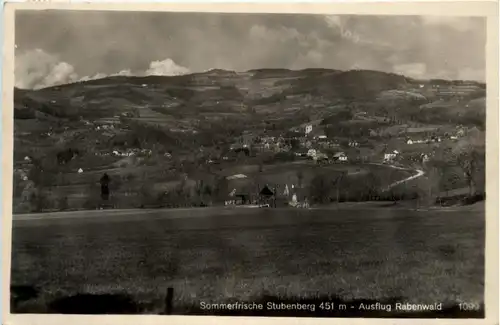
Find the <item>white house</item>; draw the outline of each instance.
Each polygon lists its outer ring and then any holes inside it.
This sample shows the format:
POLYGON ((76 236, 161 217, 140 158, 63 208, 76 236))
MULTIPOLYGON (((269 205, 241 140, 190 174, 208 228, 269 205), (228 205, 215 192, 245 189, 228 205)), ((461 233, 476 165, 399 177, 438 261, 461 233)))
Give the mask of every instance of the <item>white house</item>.
POLYGON ((314 158, 315 157, 317 153, 315 149, 309 149, 307 153, 307 156, 310 157, 314 158))
POLYGON ((310 133, 312 132, 312 125, 306 125, 305 128, 305 134, 306 136, 310 133))
POLYGON ((333 159, 336 161, 344 162, 348 160, 348 159, 347 155, 343 152, 336 152, 338 153, 334 154, 333 159))
POLYGON ((78 171, 79 174, 83 173, 83 169, 81 168, 79 168, 78 171))
POLYGON ((407 144, 412 145, 414 143, 412 139, 408 139, 406 142, 407 144))
POLYGON ((395 159, 399 154, 400 153, 396 150, 392 151, 394 152, 386 153, 384 155, 384 161, 391 161, 395 159))

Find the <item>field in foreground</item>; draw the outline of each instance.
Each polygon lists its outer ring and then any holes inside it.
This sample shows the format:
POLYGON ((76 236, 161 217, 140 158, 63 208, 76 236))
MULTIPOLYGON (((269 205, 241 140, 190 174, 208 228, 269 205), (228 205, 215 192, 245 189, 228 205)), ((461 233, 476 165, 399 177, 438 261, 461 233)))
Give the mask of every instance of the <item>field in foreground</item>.
POLYGON ((122 304, 122 310, 108 301, 106 312, 117 313, 129 312, 158 314, 164 311, 167 287, 174 288, 173 313, 192 313, 201 303, 256 301, 265 297, 303 299, 330 296, 344 301, 365 299, 431 304, 435 303, 452 304, 459 302, 483 303, 484 277, 484 209, 445 211, 415 211, 400 209, 359 209, 343 210, 239 209, 190 209, 175 211, 147 211, 142 214, 99 211, 92 214, 60 214, 46 219, 18 220, 14 216, 12 275, 12 312, 69 312, 92 313, 80 301, 79 308, 63 299, 78 294, 98 295, 105 294, 109 296, 92 296, 95 302, 104 297, 116 297, 114 304, 122 304))

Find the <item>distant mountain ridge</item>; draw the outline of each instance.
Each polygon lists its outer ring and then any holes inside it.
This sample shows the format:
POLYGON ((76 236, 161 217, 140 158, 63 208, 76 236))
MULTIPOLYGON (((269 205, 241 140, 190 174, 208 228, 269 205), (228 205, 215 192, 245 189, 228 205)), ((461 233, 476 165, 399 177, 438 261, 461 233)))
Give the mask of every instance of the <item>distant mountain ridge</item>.
MULTIPOLYGON (((77 121, 82 119, 91 120, 133 115, 132 121, 146 125, 156 125, 168 130, 180 130, 189 131, 218 128, 239 125, 239 128, 262 128, 266 123, 277 129, 288 129, 311 120, 320 120, 331 115, 335 115, 338 110, 347 109, 361 112, 369 110, 373 116, 391 116, 395 120, 412 119, 424 109, 426 114, 440 114, 443 121, 452 122, 456 114, 467 115, 477 104, 468 105, 469 100, 486 97, 486 85, 478 82, 437 80, 418 80, 392 73, 368 70, 351 70, 347 71, 323 69, 290 70, 286 69, 258 69, 242 72, 214 69, 205 72, 174 76, 114 76, 34 90, 14 89, 14 115, 16 119, 37 119, 41 116, 49 116, 77 121), (428 110, 427 104, 432 104, 432 111, 428 110), (462 102, 458 105, 459 97, 462 102)), ((475 116, 474 120, 480 121, 481 116, 475 116)))
MULTIPOLYGON (((321 68, 310 68, 299 70, 265 68, 267 69, 253 69, 242 72, 237 72, 232 70, 218 69, 213 69, 203 72, 197 72, 188 74, 171 76, 110 76, 97 79, 89 80, 42 88, 39 91, 50 89, 59 89, 62 87, 69 87, 73 85, 100 85, 108 83, 120 81, 134 84, 147 82, 156 83, 161 81, 165 83, 174 82, 184 82, 197 77, 226 77, 230 76, 235 77, 245 75, 250 75, 255 78, 276 78, 326 76, 330 76, 337 75, 341 77, 347 78, 356 76, 360 77, 369 75, 404 80, 411 82, 429 82, 439 84, 462 84, 464 83, 484 86, 486 84, 478 81, 460 80, 430 79, 424 80, 406 77, 400 74, 383 72, 372 70, 337 70, 321 68)), ((14 88, 19 91, 33 91, 29 89, 14 88)))

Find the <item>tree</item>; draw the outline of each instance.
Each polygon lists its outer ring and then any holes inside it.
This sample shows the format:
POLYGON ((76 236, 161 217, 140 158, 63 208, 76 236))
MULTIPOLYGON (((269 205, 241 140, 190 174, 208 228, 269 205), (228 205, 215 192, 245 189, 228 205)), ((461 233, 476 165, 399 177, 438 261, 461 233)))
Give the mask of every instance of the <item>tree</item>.
POLYGON ((298 184, 297 184, 299 188, 302 188, 303 184, 304 176, 304 174, 302 170, 298 170, 296 174, 297 178, 298 184))
POLYGON ((156 198, 157 198, 154 194, 151 188, 151 187, 146 184, 143 184, 140 188, 140 206, 142 207, 151 205, 156 203, 156 198))
POLYGON ((340 190, 344 179, 347 175, 347 173, 345 172, 341 172, 341 173, 337 175, 337 177, 333 180, 332 184, 336 189, 336 201, 338 205, 340 202, 340 190))
POLYGON ((469 189, 469 195, 471 196, 475 194, 476 190, 476 186, 480 182, 481 174, 485 172, 484 167, 485 156, 484 141, 484 132, 479 132, 461 140, 457 144, 452 150, 450 160, 456 165, 460 167, 462 171, 469 189))
POLYGON ((325 176, 327 175, 318 174, 311 180, 310 189, 310 195, 313 201, 314 202, 322 204, 329 202, 331 193, 334 187, 334 183, 325 176))
POLYGON ((364 183, 365 185, 365 194, 368 200, 371 200, 379 196, 379 191, 382 184, 381 179, 373 172, 369 172, 365 179, 364 183))
POLYGON ((296 150, 300 148, 300 141, 297 139, 291 139, 290 141, 290 145, 293 150, 296 150))
POLYGON ((67 210, 69 207, 68 201, 68 197, 66 196, 62 196, 64 197, 60 197, 58 201, 58 209, 61 211, 67 210))
POLYGON ((229 183, 225 177, 221 176, 222 177, 218 177, 215 181, 214 196, 216 200, 221 202, 225 201, 225 200, 229 193, 229 183))
POLYGON ((440 172, 438 168, 434 166, 430 166, 426 171, 426 173, 423 177, 423 181, 425 181, 423 185, 425 190, 427 191, 426 196, 428 205, 433 205, 436 201, 439 196, 440 190, 440 172))

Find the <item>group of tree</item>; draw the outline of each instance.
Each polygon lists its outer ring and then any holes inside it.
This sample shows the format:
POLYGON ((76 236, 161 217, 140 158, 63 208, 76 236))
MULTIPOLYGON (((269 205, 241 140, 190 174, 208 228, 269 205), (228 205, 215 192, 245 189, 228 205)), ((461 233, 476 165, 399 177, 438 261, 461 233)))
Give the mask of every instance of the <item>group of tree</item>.
POLYGON ((362 176, 349 177, 345 172, 334 173, 330 172, 320 172, 312 178, 308 188, 312 203, 323 204, 331 202, 360 201, 367 201, 380 199, 382 181, 375 172, 370 172, 362 176))

